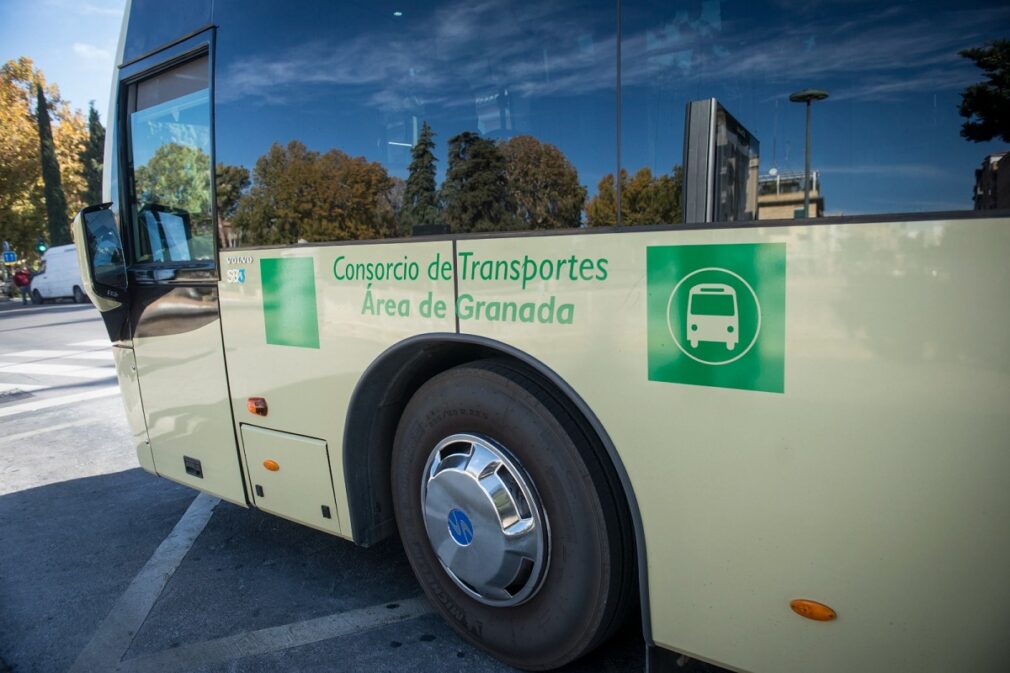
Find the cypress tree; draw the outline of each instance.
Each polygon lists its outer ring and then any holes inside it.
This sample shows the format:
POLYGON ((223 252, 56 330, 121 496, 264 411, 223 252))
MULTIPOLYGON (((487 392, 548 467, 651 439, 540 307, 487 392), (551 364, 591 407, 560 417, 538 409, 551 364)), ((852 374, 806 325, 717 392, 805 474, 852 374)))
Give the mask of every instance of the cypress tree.
POLYGON ((52 132, 48 106, 42 85, 37 83, 37 121, 39 129, 41 170, 43 178, 50 246, 63 245, 71 242, 67 214, 68 207, 63 189, 52 132))
POLYGON ((402 233, 409 234, 414 227, 436 224, 439 216, 438 200, 436 188, 436 161, 433 151, 435 144, 433 139, 434 134, 426 120, 422 126, 417 142, 411 150, 412 158, 405 188, 402 215, 402 233))
POLYGON ((466 131, 451 138, 449 142, 449 155, 446 178, 442 188, 442 198, 444 205, 444 216, 452 232, 497 231, 521 228, 521 223, 514 215, 515 210, 507 179, 505 157, 494 142, 473 132, 466 131))
POLYGON ((100 121, 98 112, 95 108, 93 100, 89 105, 88 130, 88 137, 84 148, 80 156, 86 183, 86 187, 83 198, 86 205, 92 205, 100 203, 102 199, 102 174, 104 154, 105 130, 100 121))

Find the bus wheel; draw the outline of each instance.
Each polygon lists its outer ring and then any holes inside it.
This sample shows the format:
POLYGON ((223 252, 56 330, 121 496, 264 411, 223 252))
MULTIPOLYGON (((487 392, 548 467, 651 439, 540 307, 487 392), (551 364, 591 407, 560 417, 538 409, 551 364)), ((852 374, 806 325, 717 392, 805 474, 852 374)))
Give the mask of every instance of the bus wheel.
POLYGON ((80 287, 75 285, 73 288, 73 299, 75 303, 85 303, 88 299, 86 294, 82 291, 80 287))
POLYGON ((36 289, 31 290, 31 300, 33 304, 38 305, 42 304, 44 301, 42 294, 36 289))
POLYGON ((581 656, 604 640, 622 623, 634 598, 634 553, 626 504, 613 471, 562 405, 530 374, 500 360, 485 360, 450 369, 426 382, 410 400, 399 423, 393 449, 391 471, 394 510, 402 541, 413 570, 429 599, 461 636, 513 666, 540 670, 558 667, 581 656))

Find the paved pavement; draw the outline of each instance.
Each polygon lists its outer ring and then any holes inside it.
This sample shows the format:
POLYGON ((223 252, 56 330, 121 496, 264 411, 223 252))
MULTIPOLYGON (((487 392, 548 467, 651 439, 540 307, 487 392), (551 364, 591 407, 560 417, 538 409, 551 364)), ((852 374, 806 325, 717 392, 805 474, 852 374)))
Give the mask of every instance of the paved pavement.
MULTIPOLYGON (((111 671, 151 672, 418 671, 500 672, 512 670, 460 640, 432 611, 415 582, 398 541, 390 540, 369 549, 259 512, 227 504, 139 470, 115 382, 108 339, 94 307, 65 304, 23 308, 0 305, 0 541, 0 673, 111 671)), ((621 673, 644 670, 640 626, 633 620, 611 642, 565 670, 621 673)), ((692 661, 682 670, 696 673, 717 670, 692 661)))

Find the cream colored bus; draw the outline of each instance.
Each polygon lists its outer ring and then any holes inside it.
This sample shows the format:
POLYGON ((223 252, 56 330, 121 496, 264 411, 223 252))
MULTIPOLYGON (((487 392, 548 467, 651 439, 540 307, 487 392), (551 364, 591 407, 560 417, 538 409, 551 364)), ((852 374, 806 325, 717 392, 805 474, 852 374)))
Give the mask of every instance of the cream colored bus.
POLYGON ((972 86, 988 81, 966 49, 997 50, 1009 14, 1004 3, 874 3, 598 2, 264 3, 132 1, 119 47, 106 153, 105 203, 85 209, 74 224, 88 291, 107 324, 141 467, 154 474, 367 546, 399 534, 421 588, 457 633, 509 664, 533 670, 561 667, 599 645, 629 616, 642 621, 650 670, 671 669, 680 654, 753 672, 1006 670, 1010 629, 1010 314, 1010 217, 991 173, 1003 148, 970 103, 972 86), (733 298, 731 315, 704 300, 733 298))

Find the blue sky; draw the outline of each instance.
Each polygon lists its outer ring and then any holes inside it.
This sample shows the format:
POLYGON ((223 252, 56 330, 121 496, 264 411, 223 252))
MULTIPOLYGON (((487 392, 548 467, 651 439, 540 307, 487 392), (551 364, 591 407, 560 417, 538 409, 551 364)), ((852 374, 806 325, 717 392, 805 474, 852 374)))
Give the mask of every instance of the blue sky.
POLYGON ((45 74, 49 82, 58 84, 62 96, 76 108, 86 112, 89 100, 95 100, 103 123, 107 122, 107 109, 115 55, 125 0, 3 0, 0 4, 0 63, 22 56, 29 56, 45 74))
MULTIPOLYGON (((622 9, 622 166, 633 173, 644 166, 663 174, 682 161, 685 103, 714 96, 761 141, 760 169, 803 170, 804 107, 788 102, 790 92, 812 87, 829 90, 831 98, 813 107, 812 167, 821 173, 827 212, 834 215, 971 209, 975 170, 988 153, 1006 149, 1005 142, 972 143, 960 138, 959 93, 983 75, 957 51, 1010 35, 1010 6, 998 0, 892 0, 884 4, 870 0, 625 0, 622 9)), ((479 126, 475 101, 508 90, 513 126, 488 134, 497 139, 525 132, 558 146, 578 169, 580 180, 594 195, 599 178, 614 171, 614 3, 610 0, 580 0, 578 13, 565 4, 494 0, 335 2, 270 9, 238 0, 216 0, 213 20, 222 26, 217 43, 217 160, 251 167, 271 143, 296 139, 321 152, 333 147, 383 163, 392 174, 405 178, 409 156, 393 157, 387 145, 415 119, 428 121, 435 129, 439 170, 444 170, 448 137, 479 126)))
MULTIPOLYGON (((789 92, 811 86, 830 90, 832 98, 814 107, 813 167, 821 172, 829 214, 970 209, 973 173, 987 153, 1007 148, 1004 143, 968 143, 959 137, 959 92, 982 75, 956 52, 1010 34, 1010 7, 997 0, 895 0, 882 4, 868 0, 681 0, 625 0, 623 14, 623 166, 633 172, 643 166, 665 173, 682 158, 684 103, 714 96, 761 140, 761 172, 803 169, 803 109, 787 100, 789 92)), ((216 0, 213 19, 219 23, 218 160, 251 166, 272 142, 299 138, 315 150, 336 147, 386 163, 391 172, 404 177, 409 155, 390 156, 386 141, 398 141, 413 117, 433 122, 441 154, 451 134, 476 127, 474 100, 508 90, 513 100, 514 127, 507 133, 491 131, 491 138, 526 132, 558 145, 571 159, 592 195, 600 176, 613 171, 613 1, 580 0, 581 11, 572 13, 545 3, 486 0, 443 1, 436 7, 420 0, 376 0, 372 3, 330 2, 265 9, 244 0, 216 0)), ((84 110, 93 98, 105 123, 113 61, 125 0, 0 0, 0 60, 30 55, 75 107, 84 110)))

